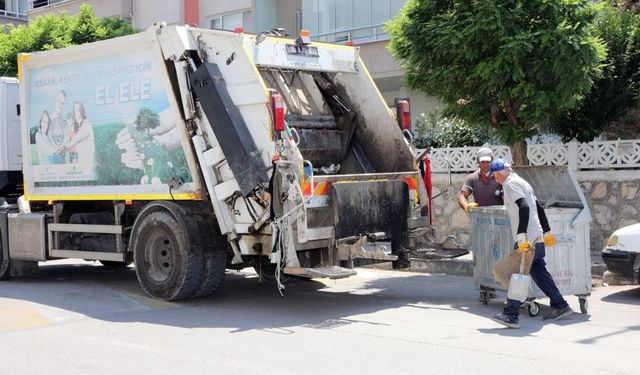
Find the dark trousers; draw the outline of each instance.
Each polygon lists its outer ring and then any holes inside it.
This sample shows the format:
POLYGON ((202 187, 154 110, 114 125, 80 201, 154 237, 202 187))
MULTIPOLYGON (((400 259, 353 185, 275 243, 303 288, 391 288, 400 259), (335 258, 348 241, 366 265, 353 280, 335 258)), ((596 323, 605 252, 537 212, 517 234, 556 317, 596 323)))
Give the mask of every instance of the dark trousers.
MULTIPOLYGON (((545 248, 543 243, 535 243, 534 257, 530 271, 530 276, 536 284, 550 299, 550 306, 553 308, 563 308, 569 305, 559 292, 559 291, 552 277, 546 268, 546 263, 544 259, 545 255, 545 248)), ((516 300, 508 299, 503 313, 508 316, 517 318, 519 314, 519 310, 521 302, 516 300)))

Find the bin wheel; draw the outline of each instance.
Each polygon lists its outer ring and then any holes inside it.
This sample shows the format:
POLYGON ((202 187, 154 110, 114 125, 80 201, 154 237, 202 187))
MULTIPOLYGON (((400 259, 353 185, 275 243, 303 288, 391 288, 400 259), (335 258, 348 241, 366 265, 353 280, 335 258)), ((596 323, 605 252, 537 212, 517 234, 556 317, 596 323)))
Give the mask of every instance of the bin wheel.
POLYGON ((582 314, 587 314, 588 312, 588 299, 585 297, 579 297, 579 300, 580 310, 582 314))
POLYGON ((489 294, 489 293, 485 291, 481 291, 480 294, 479 300, 483 305, 487 305, 490 299, 489 294))
POLYGON ((540 307, 539 303, 535 302, 528 302, 527 305, 527 312, 530 317, 535 317, 539 315, 540 311, 540 307))

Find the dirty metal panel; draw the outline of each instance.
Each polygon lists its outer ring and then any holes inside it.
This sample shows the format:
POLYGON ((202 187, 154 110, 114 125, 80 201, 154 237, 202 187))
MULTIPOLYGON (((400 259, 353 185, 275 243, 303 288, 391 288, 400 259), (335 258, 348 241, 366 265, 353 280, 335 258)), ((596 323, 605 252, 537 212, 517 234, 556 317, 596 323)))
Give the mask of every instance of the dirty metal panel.
POLYGON ((407 220, 409 213, 409 197, 407 184, 401 180, 390 180, 385 181, 372 181, 338 182, 332 184, 332 199, 336 224, 335 235, 336 239, 376 232, 384 232, 390 234, 392 239, 392 249, 396 250, 403 247, 406 241, 407 231, 407 220))
POLYGON ((191 78, 192 86, 211 125, 220 146, 221 147, 243 195, 247 196, 255 187, 268 181, 267 168, 240 112, 233 102, 227 90, 226 83, 217 65, 210 63, 204 63, 196 71, 191 78))
POLYGON ((8 217, 9 240, 10 258, 17 260, 42 261, 47 260, 46 253, 46 228, 45 224, 46 218, 46 214, 36 213, 10 213, 8 217))
POLYGON ((578 189, 580 189, 579 185, 566 166, 520 166, 514 167, 514 171, 521 177, 530 183, 536 195, 536 198, 547 207, 553 206, 564 207, 583 208, 587 206, 582 199, 578 189))

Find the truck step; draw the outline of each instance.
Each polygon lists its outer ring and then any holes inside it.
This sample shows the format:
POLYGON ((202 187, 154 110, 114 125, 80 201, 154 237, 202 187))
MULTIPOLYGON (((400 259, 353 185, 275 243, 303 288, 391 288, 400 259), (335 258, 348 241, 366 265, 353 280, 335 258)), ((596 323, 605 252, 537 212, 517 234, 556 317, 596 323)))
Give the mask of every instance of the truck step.
POLYGON ((468 254, 470 250, 459 248, 443 248, 439 249, 433 248, 423 248, 421 249, 411 250, 410 255, 415 258, 430 259, 450 259, 459 257, 468 254))
POLYGON ((303 277, 314 278, 324 278, 335 279, 346 278, 351 276, 356 275, 356 271, 352 269, 336 266, 328 266, 324 267, 307 268, 301 267, 284 267, 284 273, 303 277))
POLYGON ((111 261, 124 262, 126 259, 126 254, 122 253, 112 252, 82 251, 59 249, 52 249, 48 252, 51 258, 73 258, 89 260, 100 260, 111 261))

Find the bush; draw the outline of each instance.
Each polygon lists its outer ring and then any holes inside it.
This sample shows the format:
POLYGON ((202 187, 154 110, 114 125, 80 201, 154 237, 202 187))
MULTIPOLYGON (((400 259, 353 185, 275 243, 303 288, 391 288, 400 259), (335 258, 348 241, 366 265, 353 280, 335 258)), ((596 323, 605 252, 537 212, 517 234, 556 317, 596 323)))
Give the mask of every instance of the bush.
POLYGON ((577 107, 564 113, 556 122, 555 131, 562 136, 564 141, 568 141, 574 138, 583 142, 589 141, 598 136, 613 123, 622 119, 629 110, 640 101, 640 14, 636 14, 622 7, 603 2, 603 8, 596 18, 594 24, 594 34, 606 43, 608 54, 601 77, 596 79, 590 92, 586 94, 577 107))
POLYGON ((477 126, 473 126, 461 119, 456 117, 450 118, 442 117, 440 113, 436 111, 432 111, 427 115, 421 113, 414 126, 414 135, 417 148, 435 147, 433 148, 446 147, 480 146, 489 141, 489 132, 487 127, 477 126))

